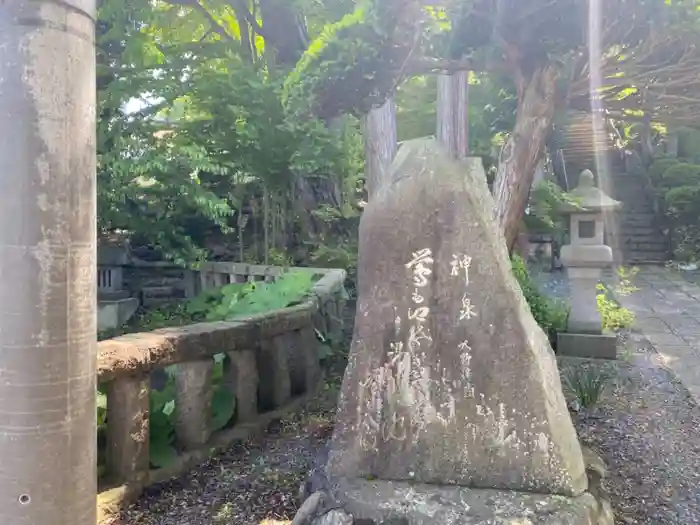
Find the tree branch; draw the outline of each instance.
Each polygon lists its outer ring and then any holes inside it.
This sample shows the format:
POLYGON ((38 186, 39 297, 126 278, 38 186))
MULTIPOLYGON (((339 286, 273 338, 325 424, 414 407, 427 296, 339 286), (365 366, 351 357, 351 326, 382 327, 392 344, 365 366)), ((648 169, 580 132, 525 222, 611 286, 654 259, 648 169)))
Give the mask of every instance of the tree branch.
POLYGON ((245 0, 229 0, 229 3, 233 9, 243 17, 251 27, 254 32, 267 40, 270 36, 266 32, 261 25, 249 10, 246 5, 245 0))
POLYGON ((235 41, 235 38, 226 31, 226 30, 203 5, 196 0, 163 0, 168 4, 173 5, 190 7, 202 14, 209 23, 211 30, 217 33, 224 39, 230 41, 235 41))
POLYGON ((407 76, 412 76, 435 73, 449 73, 459 71, 471 70, 474 64, 468 60, 458 60, 442 59, 426 57, 422 57, 413 60, 406 64, 405 69, 407 76))

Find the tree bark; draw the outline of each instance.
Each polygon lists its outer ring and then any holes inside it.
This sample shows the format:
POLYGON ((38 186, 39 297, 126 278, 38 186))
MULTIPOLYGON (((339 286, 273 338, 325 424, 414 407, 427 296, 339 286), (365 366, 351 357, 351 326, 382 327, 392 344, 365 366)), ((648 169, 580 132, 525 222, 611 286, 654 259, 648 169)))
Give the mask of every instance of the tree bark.
POLYGON ((539 67, 527 78, 518 73, 516 77, 516 85, 518 92, 518 107, 514 129, 507 139, 501 152, 498 169, 493 188, 495 202, 494 217, 503 231, 508 248, 512 250, 515 243, 526 207, 536 168, 543 152, 544 146, 551 129, 555 106, 556 72, 554 64, 548 63, 539 67))
POLYGON ((455 158, 465 158, 468 154, 468 71, 460 71, 450 74, 443 73, 437 76, 437 100, 436 111, 437 115, 436 132, 436 137, 439 143, 455 158))
POLYGON ((651 123, 651 117, 649 113, 645 113, 641 126, 640 139, 640 152, 644 165, 648 166, 653 162, 654 152, 651 123))
POLYGON ((268 67, 278 66, 287 69, 293 68, 308 46, 308 39, 306 27, 301 15, 292 2, 288 0, 260 0, 260 13, 262 20, 262 27, 257 29, 265 40, 268 67), (274 57, 268 52, 274 48, 274 57))
POLYGON ((397 150, 396 107, 394 98, 389 98, 382 106, 372 109, 365 117, 364 128, 365 150, 365 175, 368 200, 383 186, 389 182, 389 170, 397 150))
POLYGON ((666 146, 665 150, 666 154, 674 158, 677 158, 679 153, 679 135, 678 131, 674 129, 670 129, 667 136, 666 141, 666 146))
POLYGON ((96 9, 94 0, 41 0, 0 2, 0 136, 0 274, 0 371, 0 393, 2 474, 0 478, 0 503, 3 524, 95 525, 96 521, 97 462, 96 445, 96 160, 95 137, 96 78, 94 38, 96 9))

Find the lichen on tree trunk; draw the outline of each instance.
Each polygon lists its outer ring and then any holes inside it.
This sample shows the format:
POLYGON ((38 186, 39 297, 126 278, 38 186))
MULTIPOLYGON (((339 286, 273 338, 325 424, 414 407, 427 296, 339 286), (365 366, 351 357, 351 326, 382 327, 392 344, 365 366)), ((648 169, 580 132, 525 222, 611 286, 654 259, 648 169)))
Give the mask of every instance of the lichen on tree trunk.
POLYGON ((518 235, 521 222, 526 209, 529 192, 533 181, 536 168, 543 153, 545 144, 550 132, 555 108, 555 97, 557 70, 554 64, 548 62, 534 69, 531 75, 525 76, 519 72, 516 76, 516 85, 518 93, 518 107, 514 129, 503 146, 499 160, 498 170, 493 187, 493 193, 495 202, 494 217, 501 226, 508 248, 512 250, 518 235))

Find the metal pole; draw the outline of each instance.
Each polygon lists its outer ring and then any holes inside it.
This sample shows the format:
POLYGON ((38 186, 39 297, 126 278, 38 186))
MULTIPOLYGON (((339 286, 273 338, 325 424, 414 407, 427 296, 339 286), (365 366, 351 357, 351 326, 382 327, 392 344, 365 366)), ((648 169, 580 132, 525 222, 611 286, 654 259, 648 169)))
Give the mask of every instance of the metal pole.
POLYGON ((0 523, 10 525, 94 525, 96 521, 96 416, 95 407, 96 327, 95 58, 94 44, 95 0, 0 0, 0 523))

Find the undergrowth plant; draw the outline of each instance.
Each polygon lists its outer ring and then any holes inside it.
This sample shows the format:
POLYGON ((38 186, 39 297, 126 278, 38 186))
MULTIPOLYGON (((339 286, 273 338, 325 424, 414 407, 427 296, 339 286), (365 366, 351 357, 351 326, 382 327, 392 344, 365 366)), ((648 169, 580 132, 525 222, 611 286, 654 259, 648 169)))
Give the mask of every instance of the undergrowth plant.
POLYGON ((529 306, 535 320, 547 334, 552 344, 556 343, 557 334, 566 330, 566 326, 568 321, 569 307, 564 302, 548 297, 540 292, 539 289, 529 273, 525 262, 522 257, 516 254, 512 256, 511 260, 513 273, 520 286, 524 296, 529 306))
POLYGON ((608 371, 601 368, 587 366, 572 366, 566 369, 563 376, 565 386, 576 399, 583 408, 590 408, 598 404, 603 394, 609 385, 613 375, 608 371))
MULTIPOLYGON (((613 331, 632 327, 635 319, 634 313, 620 305, 614 298, 604 284, 597 284, 597 308, 601 315, 602 327, 605 330, 613 331)), ((629 295, 638 289, 633 283, 633 278, 638 273, 638 268, 630 268, 620 267, 617 272, 618 276, 618 281, 614 288, 614 292, 619 295, 624 296, 629 295)))

